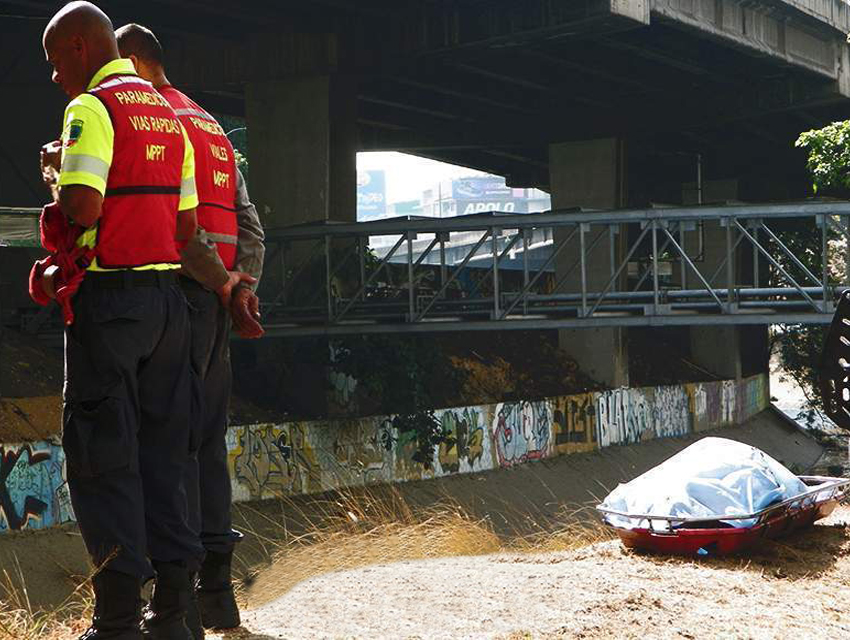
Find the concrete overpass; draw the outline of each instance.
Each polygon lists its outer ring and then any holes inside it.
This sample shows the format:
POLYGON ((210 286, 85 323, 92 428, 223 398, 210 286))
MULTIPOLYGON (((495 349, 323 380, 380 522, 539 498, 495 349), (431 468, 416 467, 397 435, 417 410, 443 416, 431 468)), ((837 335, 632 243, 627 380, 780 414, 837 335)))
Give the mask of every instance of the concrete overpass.
MULTIPOLYGON (((551 143, 615 136, 628 138, 630 158, 669 152, 703 152, 708 162, 742 167, 747 159, 769 159, 778 167, 795 132, 840 116, 850 93, 850 70, 845 35, 850 29, 850 9, 844 0, 453 0, 293 0, 271 3, 254 0, 231 4, 157 0, 144 3, 105 0, 102 4, 118 24, 132 20, 148 24, 163 37, 171 78, 217 111, 248 116, 255 198, 269 209, 270 220, 279 225, 320 218, 352 219, 355 150, 402 150, 503 174, 515 185, 551 187, 551 143)), ((22 93, 28 108, 23 120, 19 103, 9 101, 2 107, 7 129, 2 141, 0 200, 7 205, 36 204, 41 197, 32 163, 33 145, 54 134, 64 98, 50 86, 38 39, 45 20, 60 3, 52 1, 4 0, 0 6, 4 66, 0 71, 4 91, 22 93)), ((646 185, 634 166, 630 177, 646 185)))
MULTIPOLYGON (((540 187, 551 191, 554 208, 614 209, 733 200, 755 202, 799 199, 810 194, 802 154, 792 146, 798 132, 846 117, 850 103, 850 62, 846 34, 850 29, 850 9, 844 0, 287 0, 273 3, 255 0, 226 4, 179 0, 105 0, 100 3, 118 25, 131 21, 147 24, 163 38, 171 79, 214 111, 247 118, 251 191, 270 229, 300 223, 354 222, 357 150, 401 150, 505 175, 511 185, 540 187)), ((41 29, 60 3, 37 0, 0 0, 0 86, 7 98, 0 107, 0 206, 38 205, 44 198, 35 161, 39 144, 58 135, 65 98, 51 84, 40 46, 41 29)), ((627 353, 624 327, 563 330, 562 343, 601 380, 621 385, 627 353)), ((693 337, 707 350, 728 349, 731 362, 741 341, 740 327, 701 328, 693 337)), ((609 258, 585 264, 587 291, 600 291, 608 279, 609 258)), ((724 252, 724 229, 710 220, 705 226, 706 254, 711 261, 724 252)), ((565 249, 555 267, 560 281, 579 252, 576 247, 565 249)), ((622 260, 629 249, 627 232, 616 237, 611 254, 622 260)), ((18 290, 16 278, 4 285, 4 299, 18 290)), ((272 269, 266 284, 275 287, 272 269)))

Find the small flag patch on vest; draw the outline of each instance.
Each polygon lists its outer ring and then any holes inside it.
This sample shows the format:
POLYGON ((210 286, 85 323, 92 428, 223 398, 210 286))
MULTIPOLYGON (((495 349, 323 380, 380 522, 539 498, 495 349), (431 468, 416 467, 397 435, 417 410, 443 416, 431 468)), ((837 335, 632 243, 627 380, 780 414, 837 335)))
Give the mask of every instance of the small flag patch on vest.
POLYGON ((83 128, 83 121, 75 118, 68 126, 68 133, 65 144, 66 148, 74 145, 81 137, 83 128))

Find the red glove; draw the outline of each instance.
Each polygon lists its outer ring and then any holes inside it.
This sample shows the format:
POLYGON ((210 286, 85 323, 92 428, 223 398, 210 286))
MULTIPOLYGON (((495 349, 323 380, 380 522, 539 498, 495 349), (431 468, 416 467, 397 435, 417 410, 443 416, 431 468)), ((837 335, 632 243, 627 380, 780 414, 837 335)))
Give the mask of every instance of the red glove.
POLYGON ((29 294, 33 301, 42 306, 46 306, 50 304, 52 299, 45 291, 43 287, 43 281, 44 271, 53 264, 53 255, 35 262, 32 267, 29 276, 29 294))
POLYGON ((54 202, 43 206, 39 224, 42 246, 48 251, 52 253, 63 250, 69 250, 73 248, 83 229, 72 224, 62 212, 58 203, 54 202))
POLYGON ((52 271, 52 288, 57 302, 61 307, 65 324, 70 326, 75 318, 71 306, 71 300, 78 289, 94 256, 94 250, 76 246, 77 239, 82 232, 82 228, 72 224, 62 212, 58 204, 54 202, 44 207, 40 218, 40 232, 42 244, 52 254, 46 258, 35 262, 30 272, 29 285, 30 296, 37 304, 48 305, 52 299, 45 287, 45 271, 51 267, 56 267, 52 271))

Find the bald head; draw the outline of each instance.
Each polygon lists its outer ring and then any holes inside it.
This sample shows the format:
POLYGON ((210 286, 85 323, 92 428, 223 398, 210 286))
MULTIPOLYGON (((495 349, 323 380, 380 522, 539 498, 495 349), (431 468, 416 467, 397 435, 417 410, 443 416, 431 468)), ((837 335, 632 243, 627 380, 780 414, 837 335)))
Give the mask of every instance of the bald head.
POLYGON ((43 44, 48 61, 54 65, 53 80, 61 85, 63 89, 71 97, 75 97, 84 91, 94 74, 105 64, 119 57, 118 49, 111 21, 105 13, 89 2, 71 2, 54 15, 45 29, 43 37, 43 44))

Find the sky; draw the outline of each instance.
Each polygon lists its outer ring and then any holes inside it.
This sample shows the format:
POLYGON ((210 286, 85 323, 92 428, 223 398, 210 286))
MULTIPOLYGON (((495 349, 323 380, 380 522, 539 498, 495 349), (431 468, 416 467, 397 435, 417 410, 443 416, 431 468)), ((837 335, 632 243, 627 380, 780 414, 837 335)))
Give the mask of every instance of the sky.
POLYGON ((461 177, 489 175, 480 171, 396 152, 363 152, 357 154, 357 169, 361 171, 372 170, 384 170, 386 178, 386 202, 391 203, 420 199, 422 192, 442 181, 461 177))

